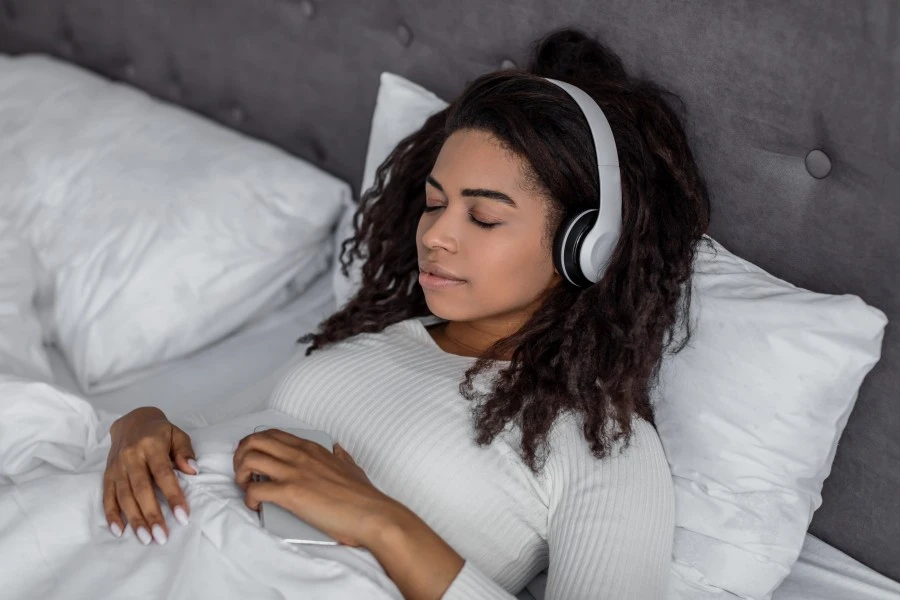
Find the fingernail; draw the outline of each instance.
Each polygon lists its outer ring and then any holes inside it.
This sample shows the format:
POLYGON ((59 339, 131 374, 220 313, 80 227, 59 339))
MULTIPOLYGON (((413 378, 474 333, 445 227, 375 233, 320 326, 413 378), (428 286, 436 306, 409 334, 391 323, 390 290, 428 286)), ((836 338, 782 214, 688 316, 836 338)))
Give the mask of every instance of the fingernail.
POLYGON ((123 532, 119 525, 116 523, 111 523, 110 526, 111 533, 117 538, 119 538, 122 536, 123 532))
POLYGON ((199 474, 199 469, 197 463, 194 459, 188 459, 187 462, 190 467, 195 471, 195 474, 199 474))
POLYGON ((144 527, 140 527, 137 531, 137 535, 142 544, 146 546, 151 542, 151 537, 148 531, 144 527))
POLYGON ((185 510, 181 506, 177 506, 174 511, 174 515, 177 521, 183 526, 188 524, 189 518, 185 510))
POLYGON ((152 527, 153 537, 156 540, 158 544, 163 545, 167 542, 167 537, 163 529, 159 525, 155 525, 152 527))

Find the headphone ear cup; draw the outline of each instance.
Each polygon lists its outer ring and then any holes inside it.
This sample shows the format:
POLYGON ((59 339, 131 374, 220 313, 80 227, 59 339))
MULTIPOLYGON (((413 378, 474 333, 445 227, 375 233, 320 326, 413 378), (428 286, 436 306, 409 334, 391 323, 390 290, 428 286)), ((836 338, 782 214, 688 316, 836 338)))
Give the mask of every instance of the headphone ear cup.
POLYGON ((586 278, 581 269, 579 258, 581 248, 584 238, 594 225, 599 209, 589 209, 569 217, 560 226, 554 239, 553 258, 557 270, 563 278, 571 284, 581 288, 590 286, 592 282, 586 278))

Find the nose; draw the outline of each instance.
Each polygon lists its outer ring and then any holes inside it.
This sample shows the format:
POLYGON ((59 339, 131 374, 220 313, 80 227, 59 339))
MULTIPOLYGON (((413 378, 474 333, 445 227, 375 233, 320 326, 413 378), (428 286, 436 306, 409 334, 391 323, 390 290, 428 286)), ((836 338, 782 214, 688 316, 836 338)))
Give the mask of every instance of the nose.
POLYGON ((431 250, 442 249, 452 253, 456 252, 458 248, 458 236, 456 232, 456 227, 454 223, 454 217, 449 208, 445 208, 437 213, 437 215, 425 213, 423 216, 423 225, 422 242, 424 246, 431 250))

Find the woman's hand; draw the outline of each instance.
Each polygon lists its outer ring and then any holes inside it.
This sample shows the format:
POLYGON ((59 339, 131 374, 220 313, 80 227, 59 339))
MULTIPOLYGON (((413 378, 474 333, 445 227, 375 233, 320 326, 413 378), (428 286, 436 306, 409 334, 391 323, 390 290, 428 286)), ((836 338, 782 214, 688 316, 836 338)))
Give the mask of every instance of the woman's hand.
POLYGON ((110 427, 111 445, 103 481, 103 506, 109 526, 113 534, 120 538, 125 527, 120 512, 124 514, 139 540, 145 545, 150 544, 151 536, 160 544, 164 544, 168 536, 168 530, 156 497, 155 485, 161 489, 177 520, 184 525, 188 522, 189 508, 171 463, 187 474, 197 474, 195 455, 188 435, 167 420, 162 411, 153 407, 137 409, 121 417, 110 427))
POLYGON ((333 454, 315 442, 302 439, 283 431, 272 429, 248 435, 240 441, 234 456, 235 480, 245 493, 245 505, 257 511, 261 502, 270 502, 279 505, 330 536, 340 543, 353 547, 366 546, 368 534, 379 524, 379 519, 397 510, 400 505, 376 488, 346 450, 335 443, 333 454), (269 481, 254 481, 253 473, 267 477, 269 481))
POLYGON ((317 444, 278 430, 267 430, 243 438, 236 449, 234 463, 236 481, 245 492, 245 504, 256 511, 261 502, 274 502, 343 544, 355 547, 364 546, 379 562, 405 598, 441 598, 464 566, 465 560, 444 540, 408 508, 379 491, 347 452, 336 443, 333 455, 317 444), (269 477, 270 481, 254 482, 253 473, 269 477))

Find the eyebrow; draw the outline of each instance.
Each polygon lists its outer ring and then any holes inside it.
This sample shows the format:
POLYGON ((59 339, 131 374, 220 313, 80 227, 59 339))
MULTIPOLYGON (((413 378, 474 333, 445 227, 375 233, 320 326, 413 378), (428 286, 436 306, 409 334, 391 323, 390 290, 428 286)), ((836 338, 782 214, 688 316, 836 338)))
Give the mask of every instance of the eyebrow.
MULTIPOLYGON (((466 188, 461 190, 461 195, 465 197, 481 197, 491 199, 508 205, 517 208, 517 204, 507 195, 499 191, 481 188, 466 188)), ((445 193, 443 186, 432 176, 430 174, 425 178, 428 183, 442 192, 445 193)))

